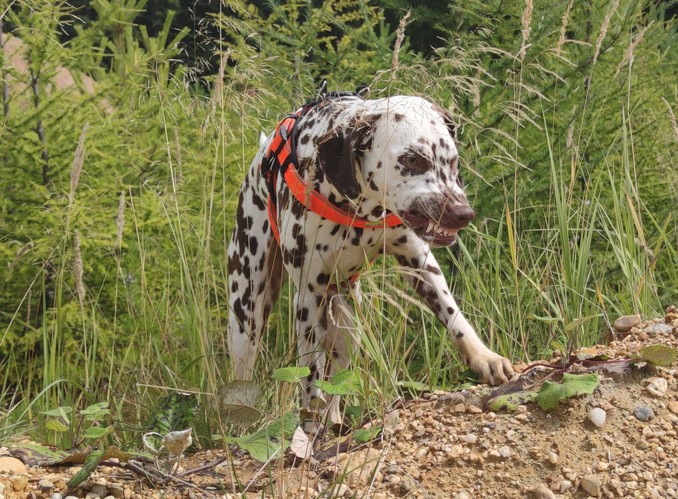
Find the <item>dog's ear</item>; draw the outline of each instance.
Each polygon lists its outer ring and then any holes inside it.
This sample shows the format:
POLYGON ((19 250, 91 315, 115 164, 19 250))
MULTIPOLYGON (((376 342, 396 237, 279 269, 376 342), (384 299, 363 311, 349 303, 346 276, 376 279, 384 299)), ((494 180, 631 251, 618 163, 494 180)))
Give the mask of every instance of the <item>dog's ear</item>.
POLYGON ((357 199, 361 193, 361 189, 357 179, 357 171, 356 158, 368 148, 367 141, 367 136, 371 129, 371 122, 363 120, 361 121, 354 121, 348 126, 340 130, 333 130, 318 139, 317 145, 319 162, 327 178, 340 193, 350 199, 357 199))

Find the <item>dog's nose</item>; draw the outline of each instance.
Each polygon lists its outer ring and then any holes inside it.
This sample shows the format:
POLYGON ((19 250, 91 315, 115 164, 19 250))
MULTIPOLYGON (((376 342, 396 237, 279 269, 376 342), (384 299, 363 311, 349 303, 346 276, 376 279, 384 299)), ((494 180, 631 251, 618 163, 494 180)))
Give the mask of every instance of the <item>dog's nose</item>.
POLYGON ((472 221, 475 216, 475 213, 473 209, 466 205, 457 205, 452 207, 449 219, 453 227, 457 228, 461 228, 465 227, 472 221))

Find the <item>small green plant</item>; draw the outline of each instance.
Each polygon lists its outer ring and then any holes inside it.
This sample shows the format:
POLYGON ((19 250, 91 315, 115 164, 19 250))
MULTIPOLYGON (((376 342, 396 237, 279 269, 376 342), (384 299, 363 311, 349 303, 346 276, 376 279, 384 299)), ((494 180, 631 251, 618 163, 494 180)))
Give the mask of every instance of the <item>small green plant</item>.
POLYGON ((110 413, 108 402, 97 402, 80 411, 73 417, 75 409, 70 406, 61 406, 40 413, 48 417, 44 424, 45 429, 60 436, 62 448, 77 448, 85 442, 101 439, 113 432, 113 427, 106 424, 106 420, 110 413))

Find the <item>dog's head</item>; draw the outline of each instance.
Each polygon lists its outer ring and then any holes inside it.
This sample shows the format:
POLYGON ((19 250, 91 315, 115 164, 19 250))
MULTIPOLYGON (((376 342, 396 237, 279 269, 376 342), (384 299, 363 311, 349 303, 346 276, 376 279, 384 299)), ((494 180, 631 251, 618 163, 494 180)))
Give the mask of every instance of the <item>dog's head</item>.
POLYGON ((455 141, 455 129, 449 114, 439 107, 419 97, 393 97, 374 101, 366 101, 363 112, 349 120, 348 124, 318 142, 319 160, 329 180, 340 193, 358 204, 370 201, 397 215, 422 239, 433 246, 447 246, 455 243, 457 232, 468 225, 475 215, 469 205, 459 175, 459 159, 455 141))

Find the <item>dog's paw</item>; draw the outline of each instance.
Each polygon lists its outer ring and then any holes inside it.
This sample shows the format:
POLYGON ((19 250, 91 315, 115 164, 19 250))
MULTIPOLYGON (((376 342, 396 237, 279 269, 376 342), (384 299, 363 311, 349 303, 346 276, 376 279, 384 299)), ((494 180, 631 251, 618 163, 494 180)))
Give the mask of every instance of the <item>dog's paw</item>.
POLYGON ((480 382, 496 386, 507 382, 511 380, 515 373, 509 360, 486 348, 482 350, 474 352, 474 354, 468 356, 468 362, 470 367, 478 376, 480 382))

